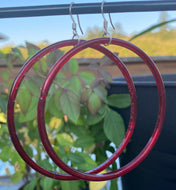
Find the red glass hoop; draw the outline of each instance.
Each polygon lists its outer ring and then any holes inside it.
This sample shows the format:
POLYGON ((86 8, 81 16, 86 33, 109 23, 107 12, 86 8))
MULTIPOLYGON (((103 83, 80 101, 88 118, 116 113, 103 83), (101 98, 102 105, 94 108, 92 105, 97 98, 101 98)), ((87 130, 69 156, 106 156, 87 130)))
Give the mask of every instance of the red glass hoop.
MULTIPOLYGON (((101 51, 103 53, 113 61, 114 61, 124 76, 127 82, 128 88, 130 93, 131 101, 131 114, 129 124, 124 138, 121 143, 117 149, 109 159, 108 159, 102 164, 88 172, 86 172, 92 174, 94 173, 98 173, 104 170, 105 169, 117 159, 126 147, 132 135, 135 126, 137 109, 137 104, 135 88, 132 79, 125 66, 117 56, 108 50, 103 48, 102 50, 102 46, 95 46, 97 50, 101 51)), ((65 164, 57 155, 52 147, 48 138, 46 129, 45 124, 45 105, 47 94, 45 90, 45 96, 44 98, 42 92, 39 99, 38 108, 38 112, 37 116, 38 122, 38 127, 41 140, 46 151, 50 157, 60 168, 66 172, 70 170, 70 167, 65 164)), ((48 87, 47 88, 48 92, 54 78, 50 78, 49 82, 45 83, 48 87)), ((56 62, 51 69, 48 75, 48 77, 50 77, 53 69, 55 69, 55 67, 58 62, 56 62)), ((59 69, 63 68, 61 67, 67 62, 65 59, 65 61, 59 69)), ((71 58, 69 57, 68 61, 71 58)), ((94 47, 94 44, 93 46, 90 47, 94 47)))
MULTIPOLYGON (((147 65, 151 71, 153 75, 156 82, 159 96, 159 109, 157 121, 152 135, 148 142, 144 148, 137 157, 136 157, 129 163, 118 170, 108 173, 99 175, 95 174, 85 173, 77 171, 67 165, 59 159, 55 160, 61 169, 72 175, 81 179, 92 181, 97 181, 108 180, 116 178, 125 174, 133 169, 142 162, 149 153, 153 147, 157 140, 161 131, 164 120, 166 103, 165 96, 165 90, 163 82, 160 74, 157 68, 154 63, 141 49, 130 43, 126 41, 118 39, 112 39, 111 44, 112 44, 127 48, 137 54, 147 65)), ((42 88, 39 102, 38 107, 38 116, 37 114, 38 121, 39 133, 43 140, 44 137, 43 143, 45 147, 48 154, 50 151, 49 140, 47 143, 47 136, 45 127, 45 118, 44 111, 46 99, 49 89, 53 81, 57 74, 64 65, 72 56, 86 48, 103 44, 107 44, 110 38, 100 38, 84 42, 69 51, 57 61, 50 71, 46 79, 42 88)), ((55 153, 54 156, 51 154, 52 158, 55 158, 55 153)), ((131 93, 131 85, 129 90, 131 93)), ((132 107, 134 102, 132 100, 132 107)))
MULTIPOLYGON (((7 117, 9 132, 13 143, 16 149, 25 162, 31 167, 35 170, 44 175, 55 179, 64 180, 78 180, 79 178, 64 174, 62 175, 45 169, 41 167, 32 160, 26 153, 21 145, 17 135, 16 132, 14 120, 14 108, 16 96, 21 83, 27 73, 35 63, 41 59, 44 56, 50 52, 62 47, 69 46, 73 46, 77 44, 77 40, 68 40, 66 41, 58 42, 43 49, 38 52, 27 61, 21 69, 16 78, 12 86, 9 96, 7 111, 7 117)), ((119 156, 119 152, 122 152, 128 143, 132 135, 135 124, 136 119, 137 105, 135 88, 132 80, 126 68, 120 60, 111 52, 105 48, 101 46, 95 46, 95 48, 92 44, 92 48, 99 50, 101 52, 105 52, 108 57, 113 57, 113 59, 117 61, 118 60, 119 67, 122 67, 123 72, 127 75, 128 80, 130 88, 131 97, 133 104, 131 111, 132 112, 130 120, 129 127, 126 133, 126 135, 121 144, 122 146, 117 150, 115 155, 104 163, 98 167, 93 170, 89 171, 91 173, 97 173, 108 167, 109 165, 113 163, 115 159, 119 156)))

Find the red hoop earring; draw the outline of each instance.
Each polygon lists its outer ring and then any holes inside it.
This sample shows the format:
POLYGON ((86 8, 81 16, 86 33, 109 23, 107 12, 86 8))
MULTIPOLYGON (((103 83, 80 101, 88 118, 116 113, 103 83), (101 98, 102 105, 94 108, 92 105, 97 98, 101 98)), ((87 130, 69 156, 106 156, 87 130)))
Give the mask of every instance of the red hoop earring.
MULTIPOLYGON (((158 118, 152 135, 148 142, 144 148, 139 154, 136 158, 135 158, 129 163, 118 170, 108 173, 100 175, 93 174, 80 172, 75 170, 67 165, 62 161, 55 156, 57 156, 53 151, 50 155, 51 146, 47 137, 45 126, 45 119, 44 111, 46 99, 49 89, 53 81, 57 74, 67 61, 74 55, 82 50, 95 45, 105 44, 108 43, 109 38, 98 38, 100 39, 95 39, 81 43, 80 45, 72 49, 63 56, 61 58, 52 68, 49 73, 46 79, 42 88, 38 106, 38 113, 37 117, 38 121, 39 132, 45 148, 48 153, 57 163, 59 167, 71 175, 84 180, 95 181, 110 180, 116 178, 125 174, 133 169, 143 161, 149 153, 153 147, 157 140, 161 131, 164 120, 166 103, 165 96, 165 90, 163 82, 160 74, 158 70, 152 60, 140 49, 134 45, 128 42, 118 39, 112 39, 111 44, 112 44, 127 48, 137 54, 147 65, 151 71, 153 75, 156 82, 159 96, 159 107, 158 118)), ((129 86, 130 95, 133 97, 132 90, 131 86, 129 86)), ((129 78, 126 75, 123 76, 127 79, 129 78)), ((132 101, 132 108, 135 102, 132 101)))
MULTIPOLYGON (((7 117, 9 132, 13 143, 18 152, 25 162, 31 167, 40 173, 44 175, 55 179, 64 180, 78 180, 79 178, 73 176, 67 175, 63 175, 49 171, 43 168, 38 165, 27 155, 22 146, 17 136, 14 121, 14 109, 15 101, 19 87, 23 79, 32 66, 33 65, 45 55, 50 52, 59 48, 67 46, 75 45, 77 44, 77 40, 70 40, 66 41, 60 42, 49 46, 41 50, 28 60, 22 68, 16 78, 12 86, 11 91, 9 96, 7 113, 7 117)), ((103 47, 99 46, 93 46, 91 47, 107 54, 108 57, 114 57, 110 59, 115 60, 123 72, 127 77, 129 85, 129 89, 131 96, 131 97, 133 104, 131 110, 131 117, 128 130, 127 129, 126 135, 124 139, 121 144, 120 148, 116 151, 116 155, 100 166, 89 172, 96 173, 97 173, 108 167, 108 166, 114 162, 114 161, 124 149, 128 143, 132 135, 135 124, 136 119, 137 105, 135 88, 132 80, 126 68, 120 60, 112 53, 108 50, 103 47)))

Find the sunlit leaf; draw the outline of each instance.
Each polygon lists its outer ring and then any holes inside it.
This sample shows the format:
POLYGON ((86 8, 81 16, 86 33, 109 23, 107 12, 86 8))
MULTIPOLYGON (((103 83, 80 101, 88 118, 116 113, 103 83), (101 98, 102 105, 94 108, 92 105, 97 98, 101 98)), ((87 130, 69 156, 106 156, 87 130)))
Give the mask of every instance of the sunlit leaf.
POLYGON ((59 133, 61 134, 57 134, 56 137, 57 140, 59 144, 67 147, 71 147, 72 146, 74 141, 73 140, 71 136, 69 134, 65 133, 59 133))
POLYGON ((11 155, 12 154, 11 149, 9 146, 4 146, 1 151, 0 153, 0 157, 3 162, 9 161, 9 158, 11 155))
MULTIPOLYGON (((100 190, 104 187, 106 186, 107 182, 108 181, 96 182, 90 181, 89 185, 89 189, 92 190, 100 190)), ((102 171, 104 172, 100 172, 102 173, 106 173, 106 171, 102 171)))
POLYGON ((167 23, 176 22, 176 19, 171 19, 171 20, 159 23, 160 24, 156 24, 139 33, 135 35, 131 38, 130 39, 129 41, 131 41, 137 38, 138 37, 143 35, 157 28, 159 28, 163 26, 169 24, 167 23))
MULTIPOLYGON (((60 129, 62 125, 62 120, 60 118, 52 117, 50 121, 49 125, 51 129, 57 129, 59 128, 60 129)), ((56 130, 58 131, 60 130, 56 130)))
POLYGON ((23 175, 23 173, 19 171, 17 172, 15 172, 11 177, 11 181, 12 183, 16 183, 20 181, 22 179, 23 175))

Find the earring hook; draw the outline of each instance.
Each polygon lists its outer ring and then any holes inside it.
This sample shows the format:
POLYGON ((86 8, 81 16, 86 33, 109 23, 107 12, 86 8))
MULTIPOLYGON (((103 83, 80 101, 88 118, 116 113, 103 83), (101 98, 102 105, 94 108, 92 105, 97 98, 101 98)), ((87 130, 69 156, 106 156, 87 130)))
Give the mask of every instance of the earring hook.
MULTIPOLYGON (((76 36, 78 39, 78 41, 80 41, 80 37, 77 32, 77 26, 72 14, 72 6, 74 3, 73 1, 70 5, 69 9, 69 13, 73 23, 72 24, 73 35, 72 39, 74 39, 76 36)), ((81 27, 80 20, 78 14, 77 15, 78 25, 80 30, 83 36, 83 31, 81 27)))
MULTIPOLYGON (((108 31, 108 22, 105 17, 104 14, 104 3, 107 1, 103 1, 101 5, 101 13, 103 17, 104 21, 104 29, 103 38, 105 36, 109 36, 110 40, 108 44, 105 45, 109 45, 110 44, 112 40, 112 36, 111 35, 108 31)), ((110 23, 113 29, 115 30, 115 28, 112 22, 111 16, 110 13, 108 13, 109 17, 110 23)))

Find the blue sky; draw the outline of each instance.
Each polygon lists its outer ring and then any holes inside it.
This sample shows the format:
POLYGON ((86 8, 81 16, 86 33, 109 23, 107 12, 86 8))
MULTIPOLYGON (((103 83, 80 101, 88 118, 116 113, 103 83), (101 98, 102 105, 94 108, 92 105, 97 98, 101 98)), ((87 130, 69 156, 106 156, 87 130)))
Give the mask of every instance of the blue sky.
MULTIPOLYGON (((1 47, 7 44, 13 44, 18 45, 22 44, 26 41, 35 43, 44 41, 48 41, 51 43, 62 40, 69 39, 72 37, 72 22, 70 16, 48 16, 44 17, 19 18, 0 19, 0 32, 8 36, 9 40, 0 43, 1 47)), ((117 13, 111 14, 113 22, 120 24, 125 34, 131 34, 142 30, 158 22, 160 14, 160 12, 145 12, 141 13, 117 13)), ((28 0, 16 0, 4 1, 0 0, 0 7, 26 6, 39 5, 67 4, 70 4, 73 0, 28 0)), ((84 32, 86 32, 87 28, 91 28, 95 26, 103 27, 103 19, 101 14, 95 14, 91 15, 80 15, 81 26, 82 26, 84 32)), ((75 3, 102 2, 102 0, 74 0, 75 3)), ((168 13, 169 18, 176 18, 176 14, 173 10, 168 13)), ((119 0, 110 0, 106 2, 113 2, 119 0)), ((118 1, 124 1, 120 0, 118 1)))

